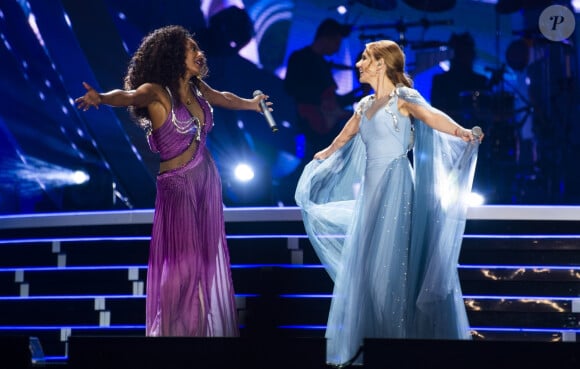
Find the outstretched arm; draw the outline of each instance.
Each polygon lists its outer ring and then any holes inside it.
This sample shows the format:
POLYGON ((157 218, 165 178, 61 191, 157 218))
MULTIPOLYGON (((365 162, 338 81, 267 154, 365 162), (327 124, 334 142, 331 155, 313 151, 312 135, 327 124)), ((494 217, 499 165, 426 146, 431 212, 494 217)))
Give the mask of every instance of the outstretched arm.
MULTIPOLYGON (((233 93, 229 92, 215 90, 203 81, 199 81, 198 85, 203 96, 212 105, 233 110, 252 110, 257 112, 261 112, 259 104, 261 100, 265 100, 269 97, 266 95, 259 95, 250 99, 240 97, 233 93)), ((270 102, 266 102, 267 106, 269 107, 273 104, 270 102)))
POLYGON ((355 136, 358 131, 361 118, 359 114, 355 112, 347 122, 343 128, 330 145, 326 148, 320 151, 314 155, 314 159, 322 160, 327 158, 333 153, 342 147, 351 139, 355 136))
MULTIPOLYGON (((465 141, 471 141, 476 139, 471 130, 463 127, 442 111, 433 107, 429 107, 405 101, 401 104, 400 109, 407 112, 414 117, 424 122, 432 128, 437 130, 460 138, 465 141)), ((483 136, 476 138, 480 140, 484 137, 483 136)))
POLYGON ((154 85, 147 83, 140 86, 134 90, 127 90, 115 89, 104 93, 100 93, 87 83, 83 81, 83 85, 87 91, 84 95, 74 100, 77 105, 77 107, 85 111, 92 107, 98 109, 99 105, 103 104, 116 107, 129 107, 127 106, 143 107, 147 106, 158 99, 158 92, 154 85))

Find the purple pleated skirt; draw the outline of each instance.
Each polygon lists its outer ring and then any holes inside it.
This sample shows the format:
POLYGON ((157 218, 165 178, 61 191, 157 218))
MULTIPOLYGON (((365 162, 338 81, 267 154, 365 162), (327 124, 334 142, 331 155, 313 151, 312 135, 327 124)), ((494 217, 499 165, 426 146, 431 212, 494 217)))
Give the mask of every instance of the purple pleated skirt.
POLYGON ((208 150, 204 146, 186 166, 160 174, 157 178, 157 191, 148 266, 146 308, 146 336, 238 336, 239 331, 229 257, 225 234, 221 181, 215 164, 208 150))

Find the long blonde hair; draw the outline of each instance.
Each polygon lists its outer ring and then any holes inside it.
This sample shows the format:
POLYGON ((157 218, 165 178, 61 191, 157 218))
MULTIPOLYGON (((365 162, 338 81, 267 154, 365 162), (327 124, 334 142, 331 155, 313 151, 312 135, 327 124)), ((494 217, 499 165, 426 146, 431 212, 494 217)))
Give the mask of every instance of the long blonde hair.
POLYGON ((395 42, 388 40, 372 41, 366 45, 369 52, 374 59, 381 60, 385 63, 387 76, 395 85, 402 84, 408 87, 413 87, 413 82, 410 76, 405 71, 405 55, 399 46, 395 42))

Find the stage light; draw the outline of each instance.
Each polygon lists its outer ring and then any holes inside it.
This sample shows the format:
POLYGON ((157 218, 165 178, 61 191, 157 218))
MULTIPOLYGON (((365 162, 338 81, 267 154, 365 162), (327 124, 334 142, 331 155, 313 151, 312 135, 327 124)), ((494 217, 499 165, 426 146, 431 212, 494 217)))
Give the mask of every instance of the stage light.
POLYGON ((235 178, 240 182, 248 182, 252 180, 254 178, 255 174, 253 168, 249 165, 244 163, 240 163, 235 167, 234 172, 235 178))
POLYGON ((336 9, 336 12, 337 10, 338 14, 343 15, 347 13, 348 12, 348 8, 344 5, 339 5, 336 9))
POLYGON ((484 197, 480 194, 473 192, 469 194, 468 199, 468 205, 472 207, 475 206, 480 206, 484 204, 486 202, 485 201, 484 197))
POLYGON ((40 32, 36 22, 36 18, 34 14, 30 13, 28 16, 28 20, 29 26, 30 26, 38 41, 43 48, 45 47, 45 43, 40 32))
POLYGON ((460 194, 456 188, 449 187, 449 184, 445 184, 440 186, 439 192, 439 196, 443 209, 447 209, 450 205, 460 200, 458 196, 462 196, 461 202, 466 205, 470 207, 480 206, 484 204, 485 199, 480 193, 471 192, 468 194, 460 194))
POLYGON ((442 72, 448 72, 450 68, 450 64, 449 60, 445 60, 438 63, 439 67, 444 71, 442 72))
POLYGON ((80 170, 73 170, 38 160, 39 159, 28 158, 25 163, 20 163, 16 165, 12 172, 21 182, 28 182, 40 184, 44 188, 60 187, 70 185, 77 185, 85 183, 91 178, 87 172, 80 170))
POLYGON ((21 178, 35 178, 41 182, 45 183, 49 183, 53 186, 80 185, 87 182, 91 177, 86 172, 77 170, 77 171, 65 170, 47 170, 40 172, 32 173, 28 173, 21 172, 21 178))
POLYGON ((90 177, 87 173, 83 171, 77 170, 78 171, 74 171, 71 176, 72 178, 73 183, 78 184, 82 184, 86 182, 90 179, 90 177))
POLYGON ((271 173, 268 167, 259 160, 248 160, 242 163, 241 161, 233 162, 231 167, 225 173, 229 173, 222 177, 224 200, 225 206, 238 206, 242 205, 247 206, 262 206, 272 204, 272 182, 271 173))

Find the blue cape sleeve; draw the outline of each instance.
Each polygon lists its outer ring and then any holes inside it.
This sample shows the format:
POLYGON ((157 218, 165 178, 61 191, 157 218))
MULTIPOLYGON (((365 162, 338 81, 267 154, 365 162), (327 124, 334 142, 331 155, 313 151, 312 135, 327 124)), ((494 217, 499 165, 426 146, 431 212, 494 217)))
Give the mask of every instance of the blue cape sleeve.
MULTIPOLYGON (((414 170, 415 176, 415 193, 413 209, 409 272, 409 300, 411 304, 409 314, 413 321, 413 334, 418 337, 441 338, 469 338, 469 329, 457 271, 458 260, 466 222, 469 196, 471 192, 476 165, 479 141, 466 142, 456 137, 435 130, 418 120, 415 124, 414 170)), ((429 109, 434 109, 414 90, 407 88, 399 88, 400 97, 412 103, 419 104, 429 109)))
POLYGON ((305 227, 311 243, 316 253, 332 279, 334 280, 341 256, 346 234, 351 223, 355 205, 357 188, 361 185, 364 171, 365 148, 358 133, 344 146, 335 152, 325 160, 314 160, 307 164, 298 182, 295 197, 296 203, 300 207, 305 227))
MULTIPOLYGON (((428 311, 431 301, 445 299, 456 287, 456 267, 464 229, 468 205, 466 201, 471 190, 478 150, 478 142, 465 142, 458 138, 434 130, 424 123, 416 120, 413 159, 415 186, 415 197, 413 207, 413 226, 411 246, 410 284, 417 308, 428 311)), ((323 161, 313 160, 305 168, 298 182, 295 197, 297 204, 301 209, 306 231, 315 251, 333 280, 340 262, 343 244, 348 233, 356 203, 356 188, 362 185, 366 153, 361 138, 357 134, 352 140, 323 161)), ((398 86, 396 91, 399 97, 411 103, 433 109, 415 89, 398 86)))

